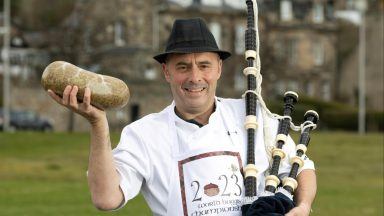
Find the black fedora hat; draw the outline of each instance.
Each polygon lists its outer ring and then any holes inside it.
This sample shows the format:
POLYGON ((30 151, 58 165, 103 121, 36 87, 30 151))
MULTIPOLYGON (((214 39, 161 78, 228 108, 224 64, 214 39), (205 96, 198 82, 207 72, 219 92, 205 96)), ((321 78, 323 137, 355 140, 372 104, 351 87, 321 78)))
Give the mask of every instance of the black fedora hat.
POLYGON ((165 63, 166 57, 168 54, 177 53, 187 53, 210 52, 214 52, 218 54, 222 60, 228 58, 232 53, 225 51, 219 49, 216 42, 214 37, 208 28, 206 24, 203 19, 199 18, 195 18, 191 19, 178 19, 174 22, 171 33, 168 39, 166 47, 165 52, 152 57, 160 63, 165 63))

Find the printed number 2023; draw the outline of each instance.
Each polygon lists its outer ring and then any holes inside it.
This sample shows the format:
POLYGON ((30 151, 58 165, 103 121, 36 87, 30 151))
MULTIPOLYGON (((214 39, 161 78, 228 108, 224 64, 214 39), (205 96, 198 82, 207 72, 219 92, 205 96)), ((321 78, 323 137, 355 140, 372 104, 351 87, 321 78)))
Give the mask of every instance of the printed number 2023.
MULTIPOLYGON (((241 196, 242 192, 242 188, 240 185, 238 176, 234 174, 230 175, 228 179, 228 176, 226 175, 222 175, 218 177, 219 182, 220 181, 224 181, 224 188, 220 196, 230 196, 232 192, 234 196, 241 196), (231 184, 230 188, 234 188, 233 191, 229 191, 228 189, 228 185, 231 184), (235 186, 236 187, 231 187, 231 186, 235 186)), ((200 201, 202 200, 202 196, 200 190, 200 182, 198 181, 194 181, 191 183, 191 187, 195 189, 193 201, 191 202, 200 201)))

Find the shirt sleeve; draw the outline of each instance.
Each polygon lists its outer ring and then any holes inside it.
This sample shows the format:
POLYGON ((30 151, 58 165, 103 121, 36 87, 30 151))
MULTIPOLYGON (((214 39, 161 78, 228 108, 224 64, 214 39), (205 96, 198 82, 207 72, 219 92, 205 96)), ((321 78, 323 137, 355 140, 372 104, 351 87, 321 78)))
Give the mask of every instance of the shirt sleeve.
POLYGON ((117 171, 120 176, 120 187, 123 193, 124 197, 124 202, 119 208, 123 206, 131 199, 135 197, 140 191, 143 181, 144 180, 148 180, 150 175, 150 168, 148 154, 145 144, 143 143, 138 134, 134 132, 130 126, 126 126, 122 132, 121 136, 120 141, 116 148, 112 151, 117 171))
MULTIPOLYGON (((282 179, 288 176, 291 169, 290 159, 295 156, 296 156, 296 145, 292 138, 289 135, 284 146, 283 147, 284 152, 287 154, 285 158, 281 161, 281 166, 279 172, 279 177, 282 179)), ((304 165, 297 171, 299 175, 301 171, 306 169, 315 170, 314 162, 311 160, 304 154, 303 156, 304 160, 304 165)))

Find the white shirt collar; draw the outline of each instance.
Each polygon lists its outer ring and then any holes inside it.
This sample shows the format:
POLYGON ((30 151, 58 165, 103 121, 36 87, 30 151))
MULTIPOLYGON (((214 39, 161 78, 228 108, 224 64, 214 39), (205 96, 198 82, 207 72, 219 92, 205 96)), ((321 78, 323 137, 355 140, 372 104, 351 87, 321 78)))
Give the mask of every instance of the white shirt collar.
MULTIPOLYGON (((199 126, 195 124, 182 119, 175 113, 175 103, 174 101, 172 102, 171 111, 175 121, 176 127, 181 127, 185 129, 194 130, 192 131, 196 130, 200 128, 199 126)), ((208 122, 208 124, 204 126, 204 127, 208 125, 215 125, 219 120, 220 122, 220 107, 221 105, 219 100, 215 96, 215 110, 210 116, 208 122)))

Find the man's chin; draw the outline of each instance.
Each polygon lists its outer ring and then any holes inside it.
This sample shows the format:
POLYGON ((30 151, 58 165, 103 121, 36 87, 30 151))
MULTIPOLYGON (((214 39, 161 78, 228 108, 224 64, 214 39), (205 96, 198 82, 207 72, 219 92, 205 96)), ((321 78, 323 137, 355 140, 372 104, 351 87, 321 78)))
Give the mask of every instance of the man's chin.
POLYGON ((211 106, 207 104, 208 102, 207 100, 203 100, 199 99, 201 100, 190 100, 186 101, 185 106, 186 110, 187 110, 191 113, 197 114, 203 112, 205 112, 208 107, 210 107, 211 106))
POLYGON ((199 113, 204 110, 204 108, 203 104, 197 103, 194 103, 186 105, 186 110, 190 111, 192 113, 199 113))

